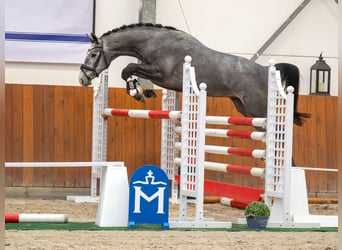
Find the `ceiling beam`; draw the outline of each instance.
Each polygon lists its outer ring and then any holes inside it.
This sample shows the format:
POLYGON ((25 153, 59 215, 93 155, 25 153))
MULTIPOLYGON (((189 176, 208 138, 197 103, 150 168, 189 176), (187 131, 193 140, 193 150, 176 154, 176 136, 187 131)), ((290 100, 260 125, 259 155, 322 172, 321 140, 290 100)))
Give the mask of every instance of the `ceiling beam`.
MULTIPOLYGON (((273 42, 283 31, 296 17, 305 7, 311 0, 304 0, 295 10, 283 23, 272 35, 261 47, 252 57, 250 60, 255 61, 256 61, 261 54, 270 46, 273 42)), ((336 1, 338 0, 334 0, 336 1)))
MULTIPOLYGON (((150 23, 155 24, 156 22, 156 0, 139 0, 139 15, 138 19, 139 23, 150 23)), ((149 80, 141 78, 138 78, 138 80, 141 85, 145 89, 152 89, 153 87, 153 83, 149 80)), ((140 63, 139 59, 138 62, 140 63)))

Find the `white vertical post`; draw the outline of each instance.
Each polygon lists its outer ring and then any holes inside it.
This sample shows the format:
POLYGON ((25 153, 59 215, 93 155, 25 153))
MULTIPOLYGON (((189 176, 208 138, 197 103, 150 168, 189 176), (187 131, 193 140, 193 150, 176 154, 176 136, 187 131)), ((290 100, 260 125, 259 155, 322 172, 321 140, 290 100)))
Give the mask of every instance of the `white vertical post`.
MULTIPOLYGON (((102 161, 106 161, 107 137, 107 120, 103 118, 102 113, 104 109, 108 107, 108 72, 106 69, 101 75, 100 84, 93 89, 93 116, 92 139, 92 162, 102 161)), ((93 166, 91 176, 91 196, 97 196, 97 188, 99 182, 101 191, 101 186, 102 172, 103 166, 93 166)))
POLYGON ((284 141, 284 180, 285 184, 284 211, 284 219, 286 223, 292 223, 293 220, 292 215, 291 206, 291 187, 292 177, 291 173, 292 165, 292 161, 293 129, 293 121, 294 99, 294 89, 291 85, 287 89, 285 110, 284 141))
MULTIPOLYGON (((170 200, 173 204, 177 203, 178 199, 178 183, 175 182, 175 177, 178 167, 174 164, 174 160, 176 156, 176 151, 174 147, 176 141, 175 126, 176 128, 175 121, 171 119, 162 119, 161 136, 161 167, 166 173, 171 183, 171 196, 170 200)), ((162 110, 174 111, 176 107, 175 91, 163 89, 162 94, 163 92, 162 101, 162 110)))
MULTIPOLYGON (((272 223, 278 223, 279 225, 290 219, 289 210, 288 211, 286 192, 287 184, 286 182, 290 183, 290 176, 286 167, 287 160, 285 156, 292 158, 292 151, 286 152, 285 144, 286 142, 286 118, 285 114, 286 106, 285 107, 286 101, 278 87, 280 87, 280 73, 275 68, 273 59, 270 63, 268 81, 268 99, 267 122, 267 142, 266 149, 267 151, 265 177, 265 202, 271 209, 271 215, 269 221, 269 225, 272 223)), ((289 109, 289 113, 293 108, 289 109)), ((292 141, 287 143, 292 143, 292 141)))
POLYGON ((274 89, 275 83, 275 72, 276 70, 274 66, 275 62, 270 60, 269 64, 268 81, 268 91, 267 114, 267 127, 266 142, 267 140, 266 149, 266 156, 265 179, 265 202, 270 208, 272 205, 272 196, 271 192, 277 189, 274 185, 273 178, 274 173, 275 151, 275 120, 276 122, 275 114, 276 110, 275 109, 275 93, 274 95, 275 87, 274 89))
POLYGON ((293 132, 294 87, 287 87, 288 92, 286 95, 281 86, 281 81, 280 72, 275 69, 273 60, 270 61, 268 91, 267 131, 267 140, 266 151, 267 149, 265 180, 265 202, 270 207, 271 213, 267 227, 291 227, 295 226, 293 219, 293 214, 291 210, 291 182, 292 154, 293 132))
POLYGON ((205 124, 206 110, 206 99, 207 95, 206 91, 207 85, 204 83, 200 83, 200 95, 198 99, 199 105, 198 104, 197 125, 197 129, 196 133, 197 137, 196 148, 196 186, 195 184, 196 192, 196 220, 202 223, 204 216, 203 208, 204 192, 204 173, 205 167, 204 169, 205 153, 205 130, 206 122, 205 124))
POLYGON ((182 144, 181 153, 180 181, 180 198, 179 213, 179 217, 182 221, 187 219, 187 194, 184 193, 190 188, 193 188, 194 183, 191 184, 187 181, 193 181, 195 176, 189 176, 188 171, 193 167, 189 166, 188 168, 188 161, 189 161, 188 157, 190 152, 188 139, 190 131, 189 130, 189 110, 190 80, 190 73, 189 75, 190 67, 191 57, 186 57, 185 62, 183 66, 183 82, 182 105, 182 131, 181 140, 182 144))
POLYGON ((180 190, 180 217, 185 220, 186 218, 187 201, 188 197, 195 198, 196 205, 195 212, 195 223, 199 224, 203 222, 203 208, 204 186, 204 163, 205 127, 206 103, 206 84, 201 84, 202 88, 200 92, 196 82, 195 72, 194 68, 190 66, 191 57, 187 56, 185 60, 183 78, 183 96, 182 119, 181 169, 180 190))
POLYGON ((199 91, 196 81, 195 70, 190 64, 191 60, 191 56, 186 56, 183 68, 183 89, 182 112, 181 158, 180 163, 180 183, 179 218, 175 221, 170 220, 170 227, 195 228, 212 228, 216 227, 225 228, 232 228, 232 222, 217 222, 213 220, 205 220, 203 210, 204 186, 204 166, 205 148, 206 98, 207 94, 206 89, 206 84, 201 83, 199 91), (191 219, 187 218, 187 202, 195 203, 195 218, 191 219))

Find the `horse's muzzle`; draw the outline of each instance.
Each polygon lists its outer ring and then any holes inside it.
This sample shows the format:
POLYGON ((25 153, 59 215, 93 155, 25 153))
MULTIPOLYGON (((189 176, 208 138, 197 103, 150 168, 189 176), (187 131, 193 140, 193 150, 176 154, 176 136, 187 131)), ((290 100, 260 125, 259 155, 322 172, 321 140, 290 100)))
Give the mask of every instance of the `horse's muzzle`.
POLYGON ((85 86, 87 86, 91 84, 91 82, 82 71, 79 73, 79 81, 80 85, 85 86))

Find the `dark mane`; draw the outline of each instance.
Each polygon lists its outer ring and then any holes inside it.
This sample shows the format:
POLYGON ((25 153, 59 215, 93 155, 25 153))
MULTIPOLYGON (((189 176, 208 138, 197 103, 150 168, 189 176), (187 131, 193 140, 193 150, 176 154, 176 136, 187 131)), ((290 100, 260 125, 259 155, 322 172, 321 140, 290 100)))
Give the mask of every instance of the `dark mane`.
POLYGON ((116 28, 112 30, 108 31, 101 36, 101 39, 104 36, 106 36, 112 33, 117 32, 128 29, 138 27, 150 27, 161 28, 173 30, 177 30, 176 28, 169 26, 164 26, 160 24, 144 23, 134 23, 136 24, 124 25, 118 28, 116 28))

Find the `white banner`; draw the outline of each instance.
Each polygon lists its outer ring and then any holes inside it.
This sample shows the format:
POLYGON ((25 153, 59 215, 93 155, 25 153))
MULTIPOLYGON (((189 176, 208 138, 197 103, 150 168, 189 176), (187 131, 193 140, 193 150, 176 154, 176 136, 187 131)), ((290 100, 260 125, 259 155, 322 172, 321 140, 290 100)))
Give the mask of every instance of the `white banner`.
POLYGON ((93 31, 94 0, 10 0, 5 2, 5 61, 30 62, 69 63, 82 63, 86 52, 90 44, 86 34, 93 31))

